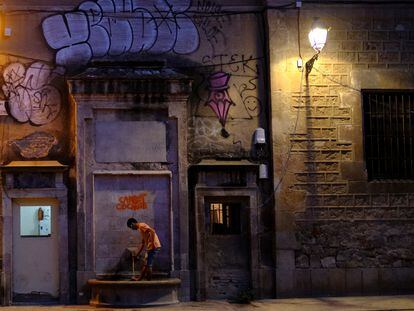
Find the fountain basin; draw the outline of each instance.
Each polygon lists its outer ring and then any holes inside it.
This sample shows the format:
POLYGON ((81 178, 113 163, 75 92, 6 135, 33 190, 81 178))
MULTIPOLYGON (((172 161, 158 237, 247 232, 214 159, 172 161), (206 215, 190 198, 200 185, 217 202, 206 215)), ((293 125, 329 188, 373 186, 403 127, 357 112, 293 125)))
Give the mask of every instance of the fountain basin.
POLYGON ((178 292, 181 284, 181 280, 177 278, 164 278, 162 279, 156 279, 149 281, 145 280, 141 281, 123 280, 108 280, 92 279, 88 280, 88 284, 91 288, 91 294, 90 305, 98 307, 134 307, 162 305, 174 304, 179 302, 178 297, 178 292))

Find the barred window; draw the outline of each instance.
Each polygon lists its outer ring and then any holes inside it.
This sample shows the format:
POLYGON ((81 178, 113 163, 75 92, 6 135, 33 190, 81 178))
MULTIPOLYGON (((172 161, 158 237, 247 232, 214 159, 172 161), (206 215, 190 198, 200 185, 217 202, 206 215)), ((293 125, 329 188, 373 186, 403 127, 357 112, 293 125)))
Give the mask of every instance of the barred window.
POLYGON ((413 146, 414 106, 414 91, 408 91, 362 90, 363 104, 363 118, 364 142, 366 165, 369 180, 398 179, 414 179, 413 146))
POLYGON ((240 234, 240 212, 241 206, 237 203, 227 203, 218 202, 214 203, 209 203, 210 233, 214 235, 219 235, 240 234))

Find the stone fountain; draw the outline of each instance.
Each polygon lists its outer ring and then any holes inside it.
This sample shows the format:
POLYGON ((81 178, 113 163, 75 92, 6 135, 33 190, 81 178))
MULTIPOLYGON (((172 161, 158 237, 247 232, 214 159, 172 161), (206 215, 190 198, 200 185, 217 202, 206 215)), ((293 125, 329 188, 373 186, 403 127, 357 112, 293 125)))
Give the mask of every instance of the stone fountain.
POLYGON ((114 274, 100 275, 95 279, 89 279, 88 284, 91 288, 91 294, 90 305, 98 307, 131 307, 154 306, 174 304, 179 302, 178 297, 178 292, 181 284, 181 280, 177 278, 171 278, 166 274, 154 272, 152 280, 145 280, 137 281, 132 278, 136 276, 136 271, 139 265, 135 261, 137 252, 137 248, 133 247, 128 247, 126 253, 131 259, 131 269, 132 273, 126 274, 114 274))

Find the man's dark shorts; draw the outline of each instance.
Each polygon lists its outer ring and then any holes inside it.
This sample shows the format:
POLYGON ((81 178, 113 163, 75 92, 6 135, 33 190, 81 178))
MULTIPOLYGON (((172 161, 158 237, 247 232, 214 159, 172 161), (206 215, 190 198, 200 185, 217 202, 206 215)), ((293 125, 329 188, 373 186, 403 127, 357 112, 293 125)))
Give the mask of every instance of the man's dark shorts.
POLYGON ((154 248, 156 249, 149 250, 147 253, 147 266, 152 267, 153 262, 154 258, 161 249, 162 248, 154 248))

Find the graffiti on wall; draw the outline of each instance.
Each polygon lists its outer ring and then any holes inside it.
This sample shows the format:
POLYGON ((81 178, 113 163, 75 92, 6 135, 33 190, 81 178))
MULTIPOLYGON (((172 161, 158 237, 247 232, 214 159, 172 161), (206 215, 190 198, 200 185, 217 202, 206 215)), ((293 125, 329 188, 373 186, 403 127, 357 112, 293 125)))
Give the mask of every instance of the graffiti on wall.
POLYGON ((10 143, 11 146, 16 147, 19 151, 20 155, 24 158, 29 159, 35 159, 47 157, 52 147, 58 144, 57 138, 51 134, 46 132, 36 132, 31 134, 20 139, 15 140, 10 143))
MULTIPOLYGON (((207 55, 202 58, 202 62, 208 70, 213 70, 201 74, 200 82, 196 86, 198 101, 209 102, 203 95, 205 89, 211 90, 211 79, 216 77, 219 72, 225 73, 226 80, 229 85, 225 87, 228 93, 231 88, 232 93, 236 93, 237 97, 232 98, 232 102, 237 105, 240 101, 244 111, 242 118, 252 119, 259 116, 262 111, 262 102, 258 96, 259 90, 259 68, 261 64, 261 60, 252 55, 248 56, 241 54, 220 54, 212 56, 207 55)), ((229 119, 236 119, 238 118, 230 115, 229 119)), ((221 80, 215 83, 221 83, 221 80)))
POLYGON ((109 56, 119 56, 127 53, 134 54, 145 52, 156 54, 171 52, 179 54, 188 54, 196 51, 199 45, 199 36, 197 28, 191 19, 186 13, 191 5, 191 0, 98 0, 96 1, 85 1, 74 11, 47 17, 42 23, 43 34, 49 46, 57 51, 56 58, 56 64, 69 68, 78 68, 87 64, 91 59, 109 56))
POLYGON ((136 211, 142 209, 147 209, 148 205, 145 199, 146 199, 147 193, 145 192, 138 195, 131 195, 123 196, 119 197, 117 206, 116 207, 117 210, 127 210, 125 209, 136 211))
POLYGON ((23 123, 29 121, 36 125, 41 125, 49 123, 57 117, 61 109, 61 95, 58 89, 51 84, 57 73, 53 68, 46 64, 39 62, 34 62, 26 69, 24 65, 20 63, 11 63, 4 69, 3 74, 4 84, 2 88, 8 102, 8 107, 10 114, 18 121, 23 123))
POLYGON ((225 125, 230 107, 235 104, 232 101, 227 91, 228 87, 228 83, 230 78, 230 74, 223 72, 216 72, 211 74, 208 80, 209 86, 209 97, 206 103, 214 112, 218 118, 220 123, 222 126, 221 135, 226 138, 229 136, 229 135, 225 128, 225 125))
POLYGON ((248 54, 219 54, 215 55, 207 55, 202 58, 202 67, 195 78, 194 89, 191 100, 196 103, 193 107, 190 129, 189 143, 193 151, 190 157, 192 161, 198 161, 200 157, 217 154, 230 157, 235 156, 249 156, 251 140, 251 134, 257 128, 262 111, 262 102, 260 96, 263 85, 260 78, 261 66, 263 66, 262 59, 248 54), (222 128, 225 121, 227 135, 226 140, 222 140, 223 133, 222 128), (211 99, 219 98, 222 105, 214 107, 213 103, 220 101, 211 99), (216 91, 222 89, 221 93, 216 91))
POLYGON ((204 36, 212 48, 214 54, 215 46, 219 44, 221 40, 223 44, 226 40, 224 29, 225 24, 230 23, 230 16, 223 14, 221 5, 209 0, 198 0, 197 3, 196 9, 199 14, 193 17, 195 23, 204 35, 204 36))

